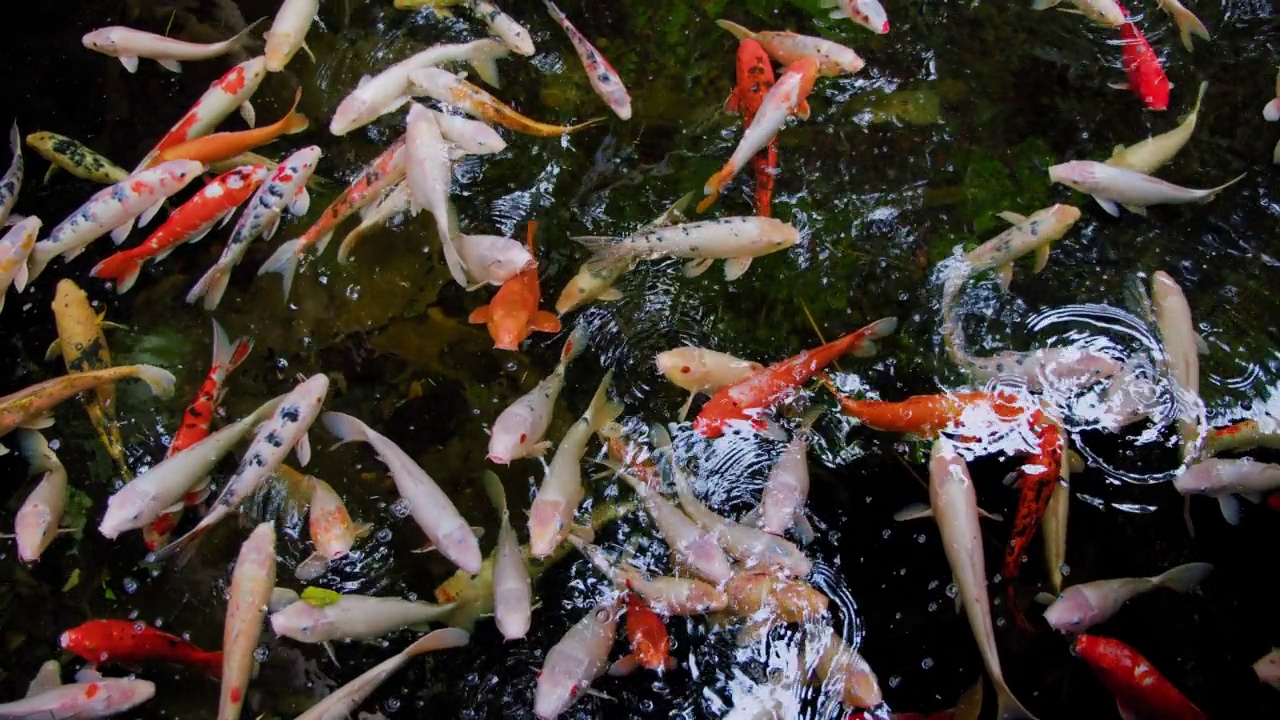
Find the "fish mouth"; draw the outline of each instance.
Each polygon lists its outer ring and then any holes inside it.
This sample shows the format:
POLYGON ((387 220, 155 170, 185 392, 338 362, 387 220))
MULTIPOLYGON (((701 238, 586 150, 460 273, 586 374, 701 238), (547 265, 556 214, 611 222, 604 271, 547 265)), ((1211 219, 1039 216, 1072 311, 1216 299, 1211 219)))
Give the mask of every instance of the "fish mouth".
POLYGON ((496 464, 505 465, 509 465, 511 461, 511 458, 491 453, 486 456, 487 460, 496 464))

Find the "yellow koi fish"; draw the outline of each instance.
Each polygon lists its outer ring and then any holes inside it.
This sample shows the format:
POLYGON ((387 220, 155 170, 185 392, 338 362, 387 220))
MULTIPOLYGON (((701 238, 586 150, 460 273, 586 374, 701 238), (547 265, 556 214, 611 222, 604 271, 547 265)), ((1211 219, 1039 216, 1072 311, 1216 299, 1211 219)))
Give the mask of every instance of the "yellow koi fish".
POLYGON ((49 413, 55 407, 78 393, 127 378, 137 378, 147 383, 155 395, 161 398, 172 396, 175 380, 169 372, 151 365, 129 365, 65 375, 38 383, 0 398, 0 438, 19 427, 39 429, 48 427, 53 423, 49 413))

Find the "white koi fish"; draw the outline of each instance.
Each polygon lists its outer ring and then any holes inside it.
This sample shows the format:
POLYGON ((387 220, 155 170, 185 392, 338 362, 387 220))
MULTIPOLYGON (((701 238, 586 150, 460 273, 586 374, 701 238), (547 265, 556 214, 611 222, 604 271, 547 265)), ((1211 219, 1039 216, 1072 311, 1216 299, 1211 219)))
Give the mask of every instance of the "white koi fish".
POLYGON ((341 595, 332 603, 318 606, 302 599, 272 614, 269 622, 276 635, 307 643, 375 639, 399 630, 441 620, 455 606, 451 604, 440 605, 391 597, 376 597, 357 595, 341 595))
MULTIPOLYGON (((532 57, 536 51, 531 36, 527 29, 488 0, 467 0, 466 4, 470 11, 485 22, 490 33, 500 39, 506 46, 521 56, 532 57)), ((496 87, 497 83, 491 83, 496 87)))
POLYGON ((495 154, 505 149, 507 144, 497 132, 489 124, 458 115, 452 115, 436 110, 432 110, 444 139, 453 144, 463 153, 474 155, 495 154))
POLYGON ((486 471, 484 478, 485 489, 501 518, 499 532, 494 552, 493 575, 493 592, 495 621, 504 638, 509 641, 525 637, 531 625, 532 599, 531 580, 522 549, 511 525, 504 487, 496 475, 490 471, 486 471))
POLYGON ((13 156, 10 166, 0 181, 0 227, 7 225, 11 219, 15 221, 20 219, 10 214, 15 203, 24 178, 24 163, 21 147, 21 138, 16 120, 11 127, 10 138, 11 149, 13 156))
POLYGON ((608 657, 613 645, 620 613, 616 601, 597 605, 567 632, 559 642, 548 651, 543 666, 537 677, 534 705, 534 714, 542 720, 551 720, 565 711, 587 691, 593 681, 603 675, 609 666, 608 657))
POLYGON ((1276 689, 1280 690, 1280 648, 1273 648, 1273 650, 1258 660, 1253 666, 1254 671, 1260 682, 1266 683, 1276 689))
POLYGON ((36 242, 42 223, 38 217, 30 216, 16 223, 0 240, 0 310, 3 310, 5 295, 11 286, 19 293, 24 291, 29 279, 27 262, 36 242))
POLYGON ((560 360, 553 372, 530 391, 519 398, 501 412, 491 428, 487 459, 494 463, 506 465, 517 459, 528 457, 541 457, 552 444, 544 439, 554 411, 555 404, 563 388, 568 365, 579 356, 588 343, 586 326, 578 325, 563 346, 560 360))
POLYGON ((470 635, 464 631, 454 628, 445 628, 428 633, 400 652, 377 665, 328 695, 322 700, 297 717, 296 720, 346 720, 354 715, 357 710, 377 689, 411 660, 429 652, 464 646, 469 643, 470 635))
POLYGON ((315 547, 314 553, 297 566, 295 576, 304 581, 314 579, 323 573, 328 564, 348 555, 355 543, 371 531, 371 525, 353 521, 340 495, 329 485, 320 479, 307 476, 313 487, 308 510, 308 526, 310 539, 315 547))
POLYGON ((435 220, 439 237, 450 273, 454 280, 464 288, 470 287, 468 265, 461 256, 455 244, 455 234, 450 226, 449 198, 452 184, 452 168, 447 147, 434 114, 418 103, 412 103, 408 115, 406 136, 407 166, 407 183, 410 189, 410 212, 416 214, 423 210, 429 211, 435 220))
POLYGON ((239 441, 273 412, 285 396, 282 395, 265 403, 251 414, 209 435, 184 451, 170 456, 132 480, 108 499, 107 507, 99 526, 99 531, 106 539, 114 539, 124 532, 145 528, 162 515, 184 506, 184 499, 189 491, 207 478, 217 464, 239 441))
POLYGON ((619 414, 623 407, 608 400, 608 389, 612 379, 612 369, 605 374, 586 411, 567 431, 555 453, 531 505, 528 524, 530 555, 539 559, 549 556, 562 543, 570 530, 574 516, 585 495, 582 478, 581 463, 587 444, 591 437, 619 414))
MULTIPOLYGON (((147 561, 152 564, 182 550, 181 563, 188 559, 206 532, 237 510, 240 504, 253 495, 271 478, 289 453, 294 450, 302 467, 309 462, 311 450, 307 432, 319 413, 327 395, 329 380, 325 374, 318 373, 299 384, 279 402, 269 418, 259 425, 254 438, 235 472, 226 482, 208 514, 187 534, 163 548, 150 554, 147 561)), ((189 450, 174 457, 190 454, 189 450)))
POLYGON ((643 599, 648 607, 658 614, 666 616, 694 616, 724 610, 730 601, 724 591, 698 579, 661 576, 650 576, 635 569, 611 561, 600 548, 587 542, 576 535, 570 534, 567 539, 591 561, 593 565, 609 579, 619 591, 632 591, 643 599))
POLYGON ((54 258, 61 256, 66 263, 78 256, 95 240, 109 233, 118 246, 132 230, 136 219, 139 226, 145 225, 162 207, 164 200, 176 193, 205 171, 204 165, 198 161, 172 160, 140 172, 123 181, 96 193, 74 213, 52 230, 48 237, 36 243, 29 260, 29 280, 34 281, 54 258))
POLYGON ((1151 283, 1151 298, 1168 370, 1180 393, 1178 400, 1178 424, 1182 442, 1180 455, 1184 462, 1197 455, 1202 441, 1201 418, 1205 412, 1199 394, 1199 371, 1198 354, 1208 350, 1203 338, 1196 332, 1188 303, 1181 289, 1165 271, 1155 271, 1151 283))
POLYGON ((403 180, 385 192, 379 200, 363 208, 359 213, 361 220, 360 224, 348 233, 339 246, 336 256, 337 261, 342 264, 349 264, 354 248, 364 237, 372 229, 383 225, 396 216, 410 212, 411 192, 408 183, 403 180))
POLYGON ((394 442, 373 430, 356 418, 339 412, 326 412, 320 420, 329 432, 339 438, 339 445, 351 442, 366 442, 371 446, 379 458, 388 468, 400 494, 409 504, 409 510, 415 521, 443 556, 466 572, 473 574, 479 571, 482 561, 479 545, 471 528, 449 498, 426 472, 394 442))
POLYGON ((1067 450, 1064 458, 1060 465, 1060 481, 1054 487, 1040 524, 1042 534, 1047 573, 1055 591, 1061 592, 1064 575, 1071 496, 1070 487, 1070 476, 1072 472, 1081 472, 1084 468, 1083 460, 1071 450, 1067 450))
POLYGON ((734 573, 726 554, 711 534, 696 524, 683 512, 668 500, 656 489, 644 483, 626 471, 619 475, 640 497, 659 532, 679 562, 700 577, 718 586, 723 585, 734 573))
POLYGON ((306 187, 322 155, 321 148, 313 145, 297 151, 284 160, 258 189, 248 203, 219 259, 196 283, 185 298, 190 305, 203 296, 205 309, 211 311, 217 307, 226 291, 231 272, 247 251, 250 243, 259 237, 268 240, 273 237, 286 210, 291 214, 299 217, 306 214, 310 206, 310 197, 306 187))
POLYGON ((631 99, 618 74, 607 60, 572 24, 564 13, 550 0, 543 0, 549 13, 563 29, 568 36, 584 67, 592 88, 622 120, 629 120, 632 114, 631 99))
POLYGON ((953 305, 961 284, 971 275, 995 268, 1003 290, 1007 290, 1013 278, 1013 263, 1030 252, 1035 254, 1034 272, 1039 272, 1047 266, 1052 244, 1063 237, 1081 217, 1081 211, 1077 207, 1066 204, 1056 204, 1027 216, 1008 211, 998 215, 1012 226, 963 256, 962 265, 947 278, 943 301, 944 309, 953 305))
POLYGON ((499 286, 535 264, 535 260, 526 245, 506 236, 457 234, 454 239, 455 245, 464 264, 473 278, 478 282, 499 286))
POLYGON ((1165 133, 1146 139, 1127 148, 1121 145, 1116 146, 1111 157, 1104 163, 1110 166, 1124 168, 1148 175, 1172 160, 1190 139, 1195 129, 1201 105, 1208 83, 1201 82, 1194 108, 1176 128, 1165 133))
MULTIPOLYGON (((1085 17, 1091 21, 1104 27, 1116 28, 1126 22, 1125 14, 1115 0, 1071 0, 1076 9, 1059 9, 1063 12, 1079 14, 1085 17)), ((1035 0, 1032 4, 1032 10, 1045 10, 1057 6, 1062 0, 1035 0)))
POLYGON ((21 430, 18 443, 30 466, 30 474, 44 473, 40 482, 23 503, 15 517, 15 535, 19 558, 23 563, 34 564, 56 536, 68 498, 67 471, 41 434, 33 430, 21 430))
POLYGON ((793 437, 784 448, 766 480, 757 514, 760 529, 776 535, 784 535, 789 528, 796 527, 802 541, 813 537, 813 530, 803 514, 810 486, 809 468, 807 454, 810 431, 805 427, 793 437))
POLYGON ((1226 459, 1212 458, 1192 465, 1174 480, 1174 487, 1185 496, 1196 494, 1208 495, 1218 500, 1224 519, 1232 525, 1238 525, 1240 521, 1239 503, 1234 496, 1240 495, 1257 502, 1263 493, 1280 488, 1280 465, 1263 463, 1248 459, 1226 459))
MULTIPOLYGON (((1280 121, 1280 72, 1277 76, 1275 95, 1277 96, 1271 100, 1264 106, 1263 113, 1264 119, 1270 122, 1280 121)), ((1278 141, 1273 152, 1273 164, 1280 164, 1280 141, 1278 141)), ((4 212, 0 212, 1 218, 4 212)))
POLYGON ((223 661, 217 720, 238 720, 242 710, 251 673, 256 665, 255 654, 275 582, 276 572, 276 538, 273 522, 265 522, 258 525, 241 547, 233 572, 229 589, 222 647, 223 661))
POLYGON ((122 26, 111 26, 92 31, 83 36, 82 43, 88 49, 110 56, 118 58, 129 73, 136 73, 140 57, 154 60, 164 68, 176 73, 181 72, 180 61, 195 61, 212 59, 240 49, 252 29, 267 18, 260 18, 247 26, 233 37, 218 43, 192 43, 122 26))
MULTIPOLYGON (((1004 352, 991 356, 971 356, 956 343, 948 341, 947 348, 953 360, 968 372, 975 382, 982 383, 999 378, 1018 378, 1030 391, 1039 391, 1049 388, 1083 388, 1116 375, 1122 368, 1122 363, 1104 353, 1082 348, 1044 348, 1026 352, 1004 352)), ((947 336, 952 339, 957 333, 952 333, 947 336)))
POLYGON ((876 675, 868 663, 855 648, 846 643, 840 635, 827 625, 814 623, 806 625, 804 652, 805 667, 812 667, 812 673, 821 681, 823 689, 831 692, 849 708, 874 708, 883 704, 883 694, 876 675))
POLYGON ((824 38, 803 35, 787 31, 768 31, 754 32, 731 21, 720 19, 716 23, 739 39, 755 39, 773 59, 784 65, 789 65, 805 57, 817 58, 819 76, 828 77, 856 74, 865 67, 865 61, 852 49, 824 38))
POLYGON ((725 259, 725 278, 731 282, 745 273, 754 258, 786 249, 800 241, 799 231, 795 227, 774 218, 751 216, 719 218, 644 231, 627 238, 580 236, 572 238, 594 251, 594 255, 583 267, 595 269, 619 260, 631 258, 648 259, 663 257, 674 257, 691 259, 684 273, 691 278, 705 272, 715 260, 725 259))
POLYGON ((300 48, 304 49, 314 62, 315 57, 304 41, 313 21, 317 16, 321 0, 284 0, 265 36, 265 46, 266 68, 268 72, 281 72, 300 48))
POLYGON ((1175 20, 1178 27, 1181 40, 1184 46, 1189 52, 1193 50, 1191 35, 1196 35, 1207 42, 1211 40, 1210 34, 1198 17, 1177 0, 1157 0, 1158 6, 1175 20))
POLYGON ((760 363, 743 360, 729 354, 693 346, 683 346, 657 354, 655 358, 657 369, 667 380, 690 393, 689 397, 679 412, 679 417, 683 419, 695 398, 700 394, 711 396, 721 389, 738 383, 764 369, 760 363))
POLYGON ((820 0, 820 6, 834 8, 829 16, 835 19, 846 18, 873 31, 877 34, 888 34, 890 27, 886 12, 878 0, 820 0))
POLYGON ((1109 214, 1119 217, 1119 206, 1140 215, 1145 215, 1147 206, 1161 204, 1179 204, 1208 202, 1223 190, 1242 179, 1245 173, 1218 187, 1203 190, 1181 187, 1135 171, 1092 161, 1073 161, 1049 167, 1050 180, 1092 196, 1109 214))
POLYGON ((1153 577, 1111 579, 1070 586, 1055 598, 1041 594, 1040 599, 1052 602, 1043 615, 1049 625, 1059 632, 1076 634, 1085 632, 1093 626, 1109 619, 1125 604, 1134 597, 1161 587, 1183 594, 1197 588, 1214 569, 1211 564, 1196 562, 1179 566, 1153 577))
POLYGON ((22 699, 0 705, 0 718, 7 720, 80 720, 109 717, 123 713, 151 699, 156 691, 154 683, 146 680, 119 678, 86 678, 84 682, 63 685, 55 674, 46 680, 48 686, 37 686, 34 680, 28 695, 22 699))

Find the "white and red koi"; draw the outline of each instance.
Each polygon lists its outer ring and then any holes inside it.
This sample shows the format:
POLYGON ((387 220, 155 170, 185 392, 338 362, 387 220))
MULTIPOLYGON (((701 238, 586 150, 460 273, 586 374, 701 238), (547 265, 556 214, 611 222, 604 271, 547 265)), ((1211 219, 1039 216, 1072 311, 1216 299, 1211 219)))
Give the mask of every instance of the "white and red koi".
POLYGON ((21 138, 16 120, 11 127, 10 140, 13 157, 11 164, 4 176, 0 180, 0 227, 6 225, 10 219, 17 220, 21 218, 9 215, 15 203, 24 178, 24 163, 21 147, 21 138))
POLYGON ((564 30, 581 60, 593 89, 622 120, 629 120, 632 114, 631 99, 617 72, 608 61, 572 24, 564 13, 550 0, 544 0, 548 12, 564 30))
POLYGON ((44 473, 39 483, 23 503, 15 517, 15 534, 19 559, 25 563, 35 563, 56 536, 68 498, 67 471, 42 435, 34 430, 22 430, 19 439, 19 444, 30 465, 30 474, 44 473))
POLYGON ((565 711, 587 691, 593 681, 603 675, 609 666, 608 657, 613 644, 620 612, 616 601, 597 605, 567 632, 559 642, 548 651, 543 665, 537 677, 534 705, 534 713, 541 720, 551 720, 565 711))
POLYGON ((1224 519, 1232 525, 1238 525, 1240 521, 1239 501, 1233 496, 1240 495, 1257 502, 1263 494, 1280 488, 1280 464, 1263 463, 1248 458, 1234 459, 1210 458, 1190 466, 1174 480, 1174 487, 1185 496, 1196 494, 1207 495, 1218 500, 1224 519))
POLYGON ((28 259, 35 245, 42 223, 38 217, 30 216, 16 223, 0 240, 0 310, 3 310, 5 295, 11 286, 19 293, 23 292, 29 280, 28 259))
POLYGON ((513 402, 496 419, 490 431, 487 459, 498 464, 508 464, 517 459, 528 457, 541 457, 552 444, 544 439, 551 420, 555 404, 564 385, 568 365, 580 354, 587 344, 587 331, 584 325, 579 325, 565 342, 559 362, 553 372, 530 391, 513 402))
POLYGON ((245 700, 251 673, 255 665, 255 654, 275 582, 276 572, 276 538, 273 522, 264 522, 257 527, 241 547, 233 572, 230 584, 222 645, 223 661, 217 720, 238 720, 245 700))
POLYGON ((818 74, 823 77, 858 74, 865 66, 865 61, 853 50, 843 45, 820 37, 808 36, 786 31, 767 31, 755 32, 730 21, 721 19, 716 21, 719 26, 728 31, 740 40, 747 39, 755 40, 777 62, 788 65, 805 57, 815 57, 818 62, 818 74))
POLYGON ((0 718, 16 720, 76 720, 111 717, 128 711, 154 697, 156 688, 153 682, 136 679, 91 677, 82 682, 63 685, 55 673, 48 676, 47 685, 33 681, 31 689, 25 698, 0 705, 0 718))
POLYGON ((887 34, 890 29, 889 21, 885 10, 878 0, 821 0, 820 5, 833 8, 829 16, 835 19, 846 18, 873 31, 877 34, 887 34))
POLYGON ((180 61, 191 61, 206 60, 225 55, 239 49, 247 38, 251 30, 266 18, 260 18, 229 39, 215 43, 193 43, 121 26, 112 26, 98 29, 84 35, 81 43, 88 49, 119 59, 128 72, 135 73, 140 58, 152 59, 166 69, 176 73, 181 71, 180 61))

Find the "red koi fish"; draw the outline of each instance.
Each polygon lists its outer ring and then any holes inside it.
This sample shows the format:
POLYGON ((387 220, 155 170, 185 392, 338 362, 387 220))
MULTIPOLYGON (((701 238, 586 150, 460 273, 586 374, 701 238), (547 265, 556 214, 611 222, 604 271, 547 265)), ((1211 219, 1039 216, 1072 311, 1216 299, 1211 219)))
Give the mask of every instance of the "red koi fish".
POLYGON ((877 321, 859 330, 824 345, 775 364, 737 383, 721 389, 703 407, 693 424, 694 429, 704 437, 713 438, 723 435, 727 423, 748 419, 756 430, 766 430, 767 423, 758 417, 759 413, 773 406, 787 393, 793 391, 842 355, 850 352, 862 357, 873 355, 876 348, 874 341, 886 337, 897 328, 897 317, 888 317, 877 321))
POLYGON ((127 292, 135 283, 146 260, 160 261, 181 244, 200 240, 218 224, 225 225, 239 208, 267 177, 269 169, 262 165, 243 165, 225 173, 212 180, 189 200, 171 213, 163 224, 138 247, 116 253, 101 262, 91 270, 91 276, 114 281, 119 295, 127 292))
POLYGON ((102 619, 89 621, 62 634, 59 641, 62 648, 79 656, 94 666, 111 664, 133 667, 156 662, 170 663, 188 666, 201 671, 216 679, 221 677, 222 651, 205 651, 184 639, 161 631, 140 621, 102 619))
MULTIPOLYGON (((216 318, 213 322, 213 356, 211 368, 194 401, 184 412, 182 423, 172 439, 166 457, 171 457, 202 440, 209 435, 214 415, 226 390, 225 385, 227 378, 244 360, 253 349, 253 339, 241 336, 232 344, 216 318)), ((149 551, 164 546, 183 515, 183 508, 179 507, 160 516, 143 530, 144 541, 149 551)), ((182 507, 192 507, 202 502, 209 495, 207 478, 187 493, 182 507)))
MULTIPOLYGON (((769 55, 758 41, 745 37, 740 43, 737 53, 736 76, 737 84, 725 104, 725 112, 741 113, 745 127, 749 127, 761 105, 765 96, 775 83, 775 76, 769 55)), ((777 160, 777 140, 775 136, 764 151, 756 154, 752 159, 756 188, 756 211, 759 216, 771 217, 771 200, 776 176, 777 160)))
POLYGON ((1031 412, 1028 421, 1036 440, 1035 449, 1018 472, 1017 482, 1021 485, 1020 496, 1013 527, 1007 546, 1002 571, 1002 580, 1006 587, 1008 602, 1016 620, 1023 629, 1031 630, 1031 625, 1015 601, 1014 582, 1019 575, 1024 557, 1032 539, 1039 528, 1054 490, 1060 478, 1065 445, 1060 427, 1039 409, 1031 412))
MULTIPOLYGON (((535 263, 504 283, 495 294, 489 304, 475 309, 468 318, 469 323, 486 325, 497 349, 517 351, 520 344, 535 331, 554 333, 561 331, 561 323, 556 315, 548 311, 538 309, 541 297, 538 269, 535 263)), ((531 221, 528 226, 527 241, 531 256, 534 252, 534 236, 536 232, 536 223, 531 221)))
POLYGON ((1114 85, 1120 89, 1129 89, 1137 95, 1148 109, 1162 111, 1167 109, 1171 85, 1161 65, 1158 57, 1138 27, 1129 18, 1128 10, 1117 3, 1127 19, 1119 27, 1121 38, 1122 64, 1128 78, 1128 83, 1114 85))
POLYGON ((618 660, 609 671, 611 675, 629 674, 639 666, 661 673, 676 666, 676 660, 669 655, 670 639, 662 618, 650 608, 633 592, 628 592, 626 603, 626 634, 631 646, 631 653, 618 660))
POLYGON ((1095 674, 1115 698, 1119 712, 1125 718, 1133 720, 1204 720, 1208 716, 1192 703, 1163 676, 1149 661, 1128 645, 1115 639, 1081 634, 1072 646, 1075 653, 1086 661, 1095 674))

